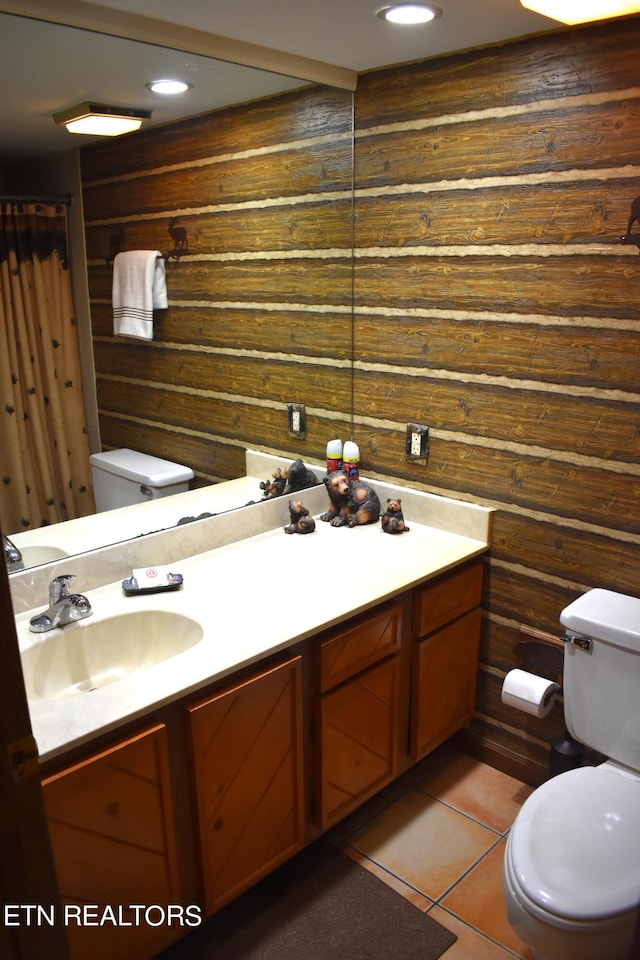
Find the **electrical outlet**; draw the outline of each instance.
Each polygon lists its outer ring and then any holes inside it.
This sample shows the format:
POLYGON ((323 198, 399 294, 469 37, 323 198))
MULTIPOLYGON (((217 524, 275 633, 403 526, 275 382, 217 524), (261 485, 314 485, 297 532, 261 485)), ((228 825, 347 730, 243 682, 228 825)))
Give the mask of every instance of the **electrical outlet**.
POLYGON ((287 403, 288 417, 288 423, 289 435, 298 438, 304 438, 306 435, 306 414, 304 405, 297 403, 287 403))
POLYGON ((429 435, 429 426, 413 423, 408 423, 407 426, 405 451, 407 459, 411 461, 425 463, 428 455, 429 435))

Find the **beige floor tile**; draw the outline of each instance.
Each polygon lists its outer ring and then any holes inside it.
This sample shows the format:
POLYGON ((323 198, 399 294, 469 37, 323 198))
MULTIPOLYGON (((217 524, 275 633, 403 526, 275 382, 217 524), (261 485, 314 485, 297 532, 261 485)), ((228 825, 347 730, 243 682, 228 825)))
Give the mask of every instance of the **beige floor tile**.
POLYGON ((450 757, 447 764, 426 772, 424 778, 416 783, 419 788, 503 834, 508 830, 522 805, 533 789, 517 780, 464 754, 450 757))
POLYGON ((348 837, 348 843, 358 851, 421 892, 435 901, 496 842, 498 835, 419 790, 411 789, 368 823, 348 837))
POLYGON ((436 906, 429 912, 429 916, 456 935, 459 939, 442 956, 442 960, 514 960, 514 954, 504 949, 441 908, 436 906))
POLYGON ((345 854, 349 856, 359 864, 423 912, 427 912, 433 905, 433 901, 426 897, 394 875, 385 870, 373 861, 362 855, 356 850, 348 846, 341 848, 345 854))
POLYGON ((531 954, 509 925, 502 889, 502 866, 506 840, 501 840, 465 878, 442 900, 441 905, 471 926, 485 934, 526 960, 530 960, 531 954))

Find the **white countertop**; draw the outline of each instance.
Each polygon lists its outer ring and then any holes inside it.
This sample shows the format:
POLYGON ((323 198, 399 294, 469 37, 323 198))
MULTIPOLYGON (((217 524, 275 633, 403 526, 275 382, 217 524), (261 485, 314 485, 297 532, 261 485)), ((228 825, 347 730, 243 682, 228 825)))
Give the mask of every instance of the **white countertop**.
MULTIPOLYGON (((184 575, 184 585, 177 591, 127 597, 116 579, 87 591, 80 582, 74 588, 89 595, 94 615, 64 629, 64 633, 91 627, 92 622, 138 610, 168 610, 194 618, 204 628, 201 642, 164 662, 147 667, 104 687, 55 700, 30 699, 31 720, 41 759, 48 760, 180 697, 197 692, 211 683, 381 602, 486 550, 489 541, 490 509, 373 482, 382 497, 401 493, 409 532, 395 536, 384 533, 379 523, 352 528, 336 528, 317 519, 314 533, 287 535, 282 529, 288 518, 287 500, 247 509, 271 528, 185 556, 184 536, 190 528, 211 529, 223 518, 213 518, 169 532, 174 545, 174 569, 184 575), (433 516, 436 526, 424 521, 433 516)), ((21 648, 44 642, 54 634, 32 634, 28 628, 29 616, 47 606, 42 604, 15 616, 21 648)), ((323 486, 299 495, 316 517, 328 504, 323 486)), ((140 566, 140 553, 125 558, 133 566, 140 566)), ((134 542, 148 548, 153 537, 134 542)), ((99 554, 122 553, 116 546, 99 554)), ((155 563, 170 562, 167 553, 155 563)))

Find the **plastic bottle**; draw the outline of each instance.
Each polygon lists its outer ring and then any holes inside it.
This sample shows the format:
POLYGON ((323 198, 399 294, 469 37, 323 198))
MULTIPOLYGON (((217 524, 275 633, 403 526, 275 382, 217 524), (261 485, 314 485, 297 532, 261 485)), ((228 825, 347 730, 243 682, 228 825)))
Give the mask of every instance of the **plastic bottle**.
POLYGON ((342 440, 338 439, 328 441, 327 445, 326 454, 326 465, 327 475, 337 470, 342 469, 343 451, 343 445, 342 440))
POLYGON ((350 480, 359 480, 360 454, 358 445, 352 441, 346 441, 344 445, 343 454, 343 469, 350 480))

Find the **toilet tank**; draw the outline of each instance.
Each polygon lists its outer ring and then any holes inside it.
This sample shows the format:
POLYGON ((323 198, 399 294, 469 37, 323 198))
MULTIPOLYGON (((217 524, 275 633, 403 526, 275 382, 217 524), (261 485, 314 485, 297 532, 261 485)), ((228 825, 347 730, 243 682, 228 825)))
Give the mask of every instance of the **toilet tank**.
POLYGON ((96 509, 100 512, 147 501, 186 491, 194 474, 191 468, 129 449, 123 448, 116 450, 90 455, 90 461, 92 468, 96 509))
POLYGON ((586 644, 567 642, 565 646, 563 683, 564 711, 568 730, 574 738, 610 758, 635 770, 640 770, 640 599, 602 589, 592 589, 561 611, 560 620, 570 636, 590 641, 586 644))

